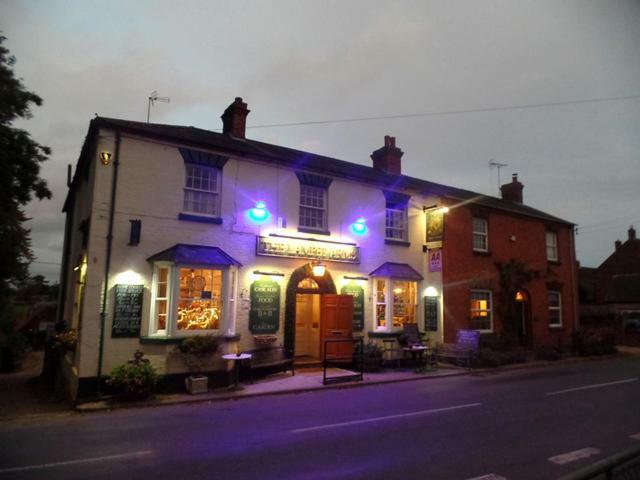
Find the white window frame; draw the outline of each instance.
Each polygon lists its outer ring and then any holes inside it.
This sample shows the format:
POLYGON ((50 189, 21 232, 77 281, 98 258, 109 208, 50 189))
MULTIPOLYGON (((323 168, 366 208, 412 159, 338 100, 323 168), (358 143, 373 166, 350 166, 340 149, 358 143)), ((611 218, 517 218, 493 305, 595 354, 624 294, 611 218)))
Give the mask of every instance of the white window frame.
POLYGON ((478 217, 472 217, 472 243, 473 251, 482 252, 488 252, 488 221, 486 218, 478 217), (481 222, 485 229, 481 230, 476 229, 476 222, 481 222), (481 239, 484 246, 483 248, 476 246, 476 239, 481 239))
POLYGON ((554 328, 560 328, 563 326, 562 305, 562 292, 555 290, 549 290, 547 295, 557 295, 558 304, 557 306, 553 306, 548 302, 549 320, 549 327, 554 328), (558 316, 558 323, 551 323, 551 312, 557 312, 558 316))
POLYGON ((148 337, 177 338, 203 334, 219 334, 229 331, 235 332, 236 304, 235 298, 238 278, 237 267, 233 266, 226 268, 216 268, 206 265, 193 265, 177 264, 169 262, 156 262, 154 265, 151 295, 148 337), (181 268, 208 269, 222 271, 221 302, 221 313, 218 329, 188 330, 177 330, 177 312, 179 297, 179 273, 181 268), (166 330, 156 330, 157 325, 156 310, 156 295, 158 283, 158 272, 160 268, 168 268, 167 302, 168 301, 166 324, 166 330))
POLYGON ((557 262, 558 260, 558 237, 556 232, 550 231, 546 231, 545 239, 547 260, 557 262))
POLYGON ((395 241, 407 241, 408 237, 408 205, 406 205, 402 208, 391 208, 387 207, 385 210, 385 239, 395 241), (389 221, 390 217, 394 222, 398 217, 402 225, 399 227, 394 224, 390 225, 389 221), (400 232, 400 236, 394 236, 396 235, 389 236, 389 230, 400 232))
POLYGON ((185 178, 183 190, 182 207, 182 212, 187 214, 217 218, 221 216, 220 208, 221 202, 221 170, 215 167, 188 162, 184 164, 185 168, 185 178), (187 197, 190 193, 209 195, 214 195, 213 212, 203 212, 188 208, 187 197), (190 170, 195 168, 202 169, 203 172, 210 172, 210 175, 215 175, 215 180, 209 184, 209 188, 195 188, 192 186, 188 186, 189 179, 194 176, 189 174, 190 170))
POLYGON ((418 293, 420 286, 418 281, 386 277, 373 277, 374 284, 373 293, 373 325, 375 331, 385 332, 389 332, 401 330, 402 326, 393 326, 394 299, 393 298, 393 282, 411 282, 416 284, 414 291, 415 295, 413 304, 415 311, 415 323, 419 326, 420 319, 419 317, 420 313, 419 308, 418 293), (378 305, 385 305, 385 326, 378 325, 377 310, 378 305), (378 281, 382 281, 384 286, 385 302, 378 302, 378 281))
POLYGON ((488 312, 490 329, 480 329, 474 328, 473 324, 470 325, 472 329, 484 333, 492 333, 494 329, 493 319, 493 299, 492 290, 472 289, 470 292, 470 301, 469 305, 470 309, 470 324, 473 319, 472 312, 477 312, 484 311, 488 312), (473 300, 473 293, 488 294, 488 308, 484 309, 477 309, 471 308, 471 300, 473 300))
POLYGON ((316 231, 325 232, 328 230, 328 225, 327 220, 328 216, 327 212, 328 208, 328 188, 300 183, 299 210, 299 228, 316 231), (320 211, 322 216, 322 223, 321 227, 318 227, 303 225, 303 209, 313 210, 317 212, 320 211), (303 198, 313 197, 313 194, 317 194, 322 193, 322 203, 323 207, 319 207, 315 205, 311 205, 303 203, 303 198))

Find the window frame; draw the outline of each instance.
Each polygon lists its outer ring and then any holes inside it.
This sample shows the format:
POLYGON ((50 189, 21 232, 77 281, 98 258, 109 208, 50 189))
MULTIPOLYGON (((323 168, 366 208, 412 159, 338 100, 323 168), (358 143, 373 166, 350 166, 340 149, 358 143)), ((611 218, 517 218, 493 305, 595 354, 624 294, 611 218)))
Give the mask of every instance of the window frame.
POLYGON ((481 252, 485 253, 489 251, 489 244, 488 237, 489 223, 487 219, 482 217, 474 216, 472 218, 472 248, 474 252, 481 252), (482 239, 484 244, 484 248, 480 248, 476 247, 476 239, 478 238, 482 239), (484 226, 484 231, 476 230, 476 221, 482 222, 484 226))
POLYGON ((402 305, 413 305, 415 325, 419 325, 419 304, 418 293, 420 285, 418 281, 389 277, 373 277, 374 284, 373 293, 373 315, 374 331, 383 332, 390 332, 402 330, 402 325, 393 326, 394 309, 397 304, 394 300, 393 283, 398 282, 413 283, 414 303, 408 304, 402 303, 402 305), (384 319, 385 325, 380 325, 378 317, 378 307, 383 305, 385 313, 384 319), (378 293, 382 291, 385 297, 383 302, 378 301, 378 293), (379 289, 378 281, 383 283, 383 290, 379 289))
POLYGON ((545 234, 546 257, 548 262, 559 262, 558 235, 556 231, 547 230, 545 234), (550 239, 554 240, 550 243, 549 241, 550 239), (551 250, 551 256, 550 253, 550 248, 551 250))
POLYGON ((193 215, 201 217, 214 218, 221 218, 221 201, 222 179, 222 172, 221 168, 215 166, 198 164, 200 163, 184 162, 184 168, 185 176, 183 184, 183 191, 181 212, 188 215, 193 215), (214 195, 214 203, 213 201, 214 213, 202 212, 187 208, 187 196, 188 192, 192 192, 210 195, 214 195), (190 187, 188 185, 189 178, 196 178, 189 174, 189 169, 198 168, 215 174, 214 189, 206 189, 190 187))
POLYGON ((298 225, 299 229, 316 232, 328 232, 328 188, 320 186, 303 183, 300 183, 299 206, 298 225), (322 227, 317 227, 303 225, 303 209, 305 209, 322 212, 322 227), (306 189, 311 189, 322 193, 322 201, 323 207, 319 207, 312 205, 303 204, 303 197, 309 198, 313 196, 304 193, 306 189))
POLYGON ((400 242, 408 242, 408 204, 398 208, 398 204, 392 207, 388 206, 385 207, 385 240, 400 242), (398 213, 402 224, 402 228, 393 226, 389 226, 389 222, 390 212, 392 215, 398 213), (389 230, 397 230, 402 232, 402 237, 388 236, 389 230))
POLYGON ((557 290, 548 290, 547 294, 548 310, 548 324, 549 328, 563 328, 562 302, 562 292, 557 290), (552 306, 549 300, 549 295, 557 295, 557 306, 552 306), (552 316, 551 312, 557 312, 558 323, 552 323, 552 316))
POLYGON ((470 303, 469 301, 470 325, 471 329, 475 330, 482 333, 493 333, 494 329, 493 304, 493 294, 492 290, 482 289, 470 289, 470 303), (488 312, 489 320, 489 329, 482 329, 474 328, 473 321, 473 315, 474 311, 479 312, 483 311, 488 312), (488 308, 484 309, 474 309, 471 303, 473 300, 473 293, 488 294, 488 308))

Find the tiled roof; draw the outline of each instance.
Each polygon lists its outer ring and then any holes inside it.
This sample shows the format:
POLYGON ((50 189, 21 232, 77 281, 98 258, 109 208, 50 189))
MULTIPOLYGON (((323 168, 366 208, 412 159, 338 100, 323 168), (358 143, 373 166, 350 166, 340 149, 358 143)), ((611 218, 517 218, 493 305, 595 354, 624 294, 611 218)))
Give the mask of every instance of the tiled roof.
POLYGON ((241 266, 240 262, 236 260, 221 249, 217 247, 195 245, 177 244, 172 247, 156 254, 146 259, 151 262, 162 261, 169 261, 177 264, 192 265, 221 266, 230 266, 232 265, 241 266))
POLYGON ((386 262, 369 274, 371 276, 378 276, 396 279, 419 281, 423 280, 423 277, 409 265, 402 263, 386 262))
MULTIPOLYGON (((407 191, 420 194, 447 197, 455 201, 467 202, 564 224, 572 225, 572 223, 528 206, 473 192, 404 175, 391 175, 374 168, 312 153, 248 139, 239 138, 224 134, 192 127, 147 123, 101 117, 96 117, 91 123, 87 139, 100 127, 119 129, 124 132, 138 135, 216 151, 240 157, 245 157, 314 172, 378 185, 389 190, 407 191)), ((85 142, 84 152, 88 142, 85 142)))
POLYGON ((613 303, 640 303, 640 274, 625 274, 621 275, 615 275, 613 276, 606 295, 606 302, 613 303))

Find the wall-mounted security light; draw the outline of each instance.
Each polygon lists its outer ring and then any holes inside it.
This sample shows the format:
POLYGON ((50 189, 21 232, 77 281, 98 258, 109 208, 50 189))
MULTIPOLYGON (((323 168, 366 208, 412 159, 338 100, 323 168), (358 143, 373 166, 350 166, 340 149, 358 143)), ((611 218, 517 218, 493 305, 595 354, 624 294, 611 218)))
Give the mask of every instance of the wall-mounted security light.
POLYGON ((100 159, 102 164, 106 166, 110 165, 112 156, 112 153, 107 151, 103 151, 101 152, 100 153, 100 159))

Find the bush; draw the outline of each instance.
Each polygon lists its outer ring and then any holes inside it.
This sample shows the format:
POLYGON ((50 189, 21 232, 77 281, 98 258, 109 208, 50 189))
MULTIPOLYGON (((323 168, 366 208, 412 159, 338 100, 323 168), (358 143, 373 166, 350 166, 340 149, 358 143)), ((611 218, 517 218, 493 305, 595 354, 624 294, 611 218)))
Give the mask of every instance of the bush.
POLYGON ((112 387, 119 398, 125 400, 138 400, 146 398, 153 394, 160 378, 155 369, 151 364, 148 359, 143 358, 144 354, 140 351, 136 351, 133 359, 124 364, 114 368, 107 383, 112 387))
POLYGON ((535 352, 535 358, 539 360, 550 361, 555 361, 560 359, 561 355, 558 349, 552 346, 546 345, 536 347, 535 352))
POLYGON ((219 344, 218 338, 212 335, 195 335, 184 339, 176 348, 177 352, 181 355, 187 366, 191 374, 201 374, 204 370, 208 361, 213 354, 217 351, 219 344))
POLYGON ((582 356, 589 355, 604 355, 616 353, 615 342, 615 331, 611 328, 602 328, 586 327, 579 330, 573 334, 573 344, 574 350, 577 354, 582 356))
MULTIPOLYGON (((524 363, 526 360, 525 352, 520 348, 514 348, 507 350, 498 350, 491 348, 481 348, 477 357, 474 361, 474 366, 487 368, 496 367, 503 365, 508 365, 518 363, 524 363)), ((501 344, 498 348, 504 348, 501 344)))
MULTIPOLYGON (((363 370, 367 372, 374 372, 380 370, 382 363, 382 349, 377 343, 370 341, 363 345, 362 355, 363 357, 363 370)), ((356 344, 356 348, 354 350, 354 355, 357 357, 360 353, 360 344, 356 344)))

